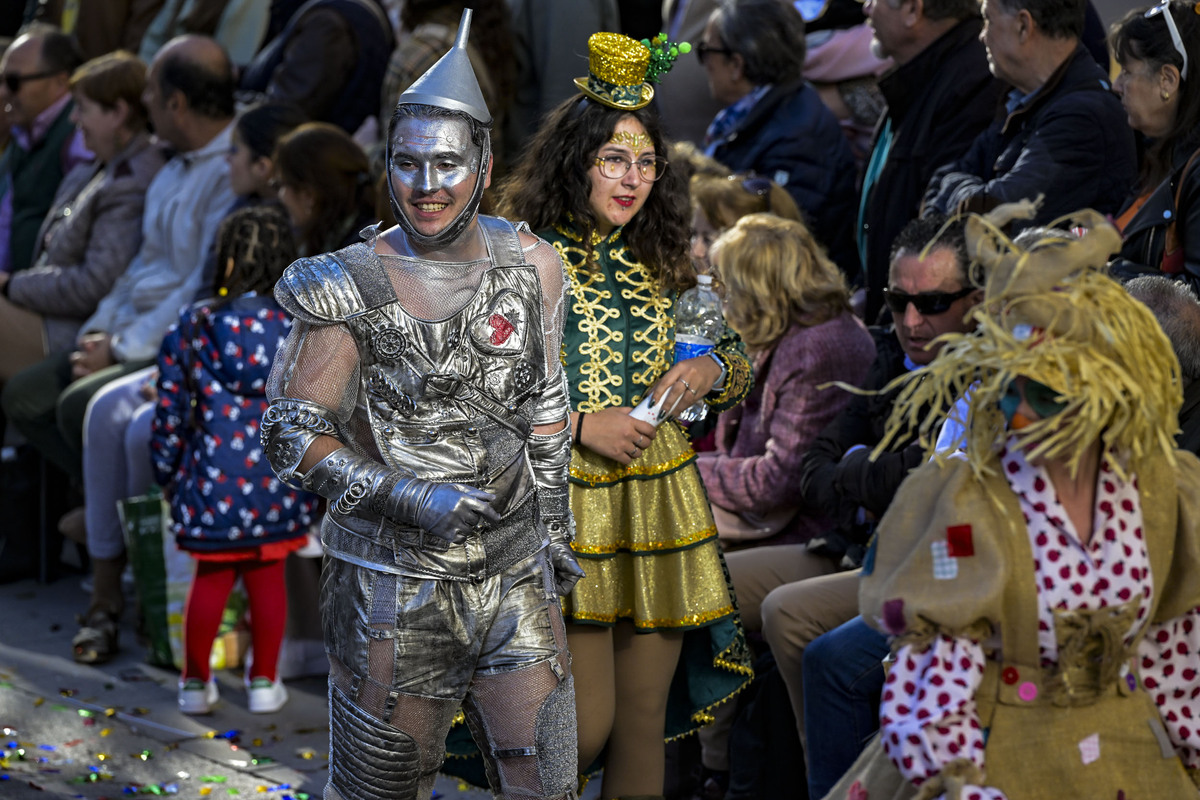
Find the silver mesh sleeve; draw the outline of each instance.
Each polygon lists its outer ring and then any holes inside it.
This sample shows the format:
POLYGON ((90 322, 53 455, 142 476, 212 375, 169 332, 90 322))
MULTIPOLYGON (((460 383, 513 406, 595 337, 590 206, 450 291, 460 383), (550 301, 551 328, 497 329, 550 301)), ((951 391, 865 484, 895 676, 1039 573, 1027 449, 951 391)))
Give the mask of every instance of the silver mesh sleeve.
POLYGON ((527 452, 535 480, 539 488, 538 494, 542 520, 546 525, 551 541, 574 541, 574 526, 569 506, 567 478, 571 452, 571 432, 568 425, 559 431, 548 435, 532 434, 527 441, 527 452))
POLYGON ((569 422, 569 389, 559 356, 565 319, 563 313, 569 288, 562 260, 557 251, 544 241, 540 240, 526 251, 526 258, 537 267, 543 295, 543 320, 547 359, 547 377, 544 390, 534 408, 532 421, 536 427, 561 424, 562 428, 550 434, 533 433, 528 439, 527 451, 538 487, 542 519, 545 523, 551 542, 569 542, 574 540, 574 526, 568 503, 567 477, 571 451, 571 434, 569 422))

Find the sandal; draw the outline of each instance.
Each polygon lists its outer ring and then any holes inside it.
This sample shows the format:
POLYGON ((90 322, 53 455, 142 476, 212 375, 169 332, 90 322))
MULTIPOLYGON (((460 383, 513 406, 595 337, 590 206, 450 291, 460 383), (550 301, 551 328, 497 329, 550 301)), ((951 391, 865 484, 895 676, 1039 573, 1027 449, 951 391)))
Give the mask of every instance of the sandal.
POLYGON ((72 641, 74 661, 84 664, 98 664, 108 662, 118 651, 118 626, 116 617, 104 611, 97 610, 89 614, 85 620, 81 618, 82 626, 72 641))

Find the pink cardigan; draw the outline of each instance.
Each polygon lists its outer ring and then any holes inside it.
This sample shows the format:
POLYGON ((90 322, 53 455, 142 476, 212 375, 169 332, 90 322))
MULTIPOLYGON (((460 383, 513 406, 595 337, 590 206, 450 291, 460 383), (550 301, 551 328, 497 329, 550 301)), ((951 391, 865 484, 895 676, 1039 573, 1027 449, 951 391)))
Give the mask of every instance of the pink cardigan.
MULTIPOLYGON (((850 398, 850 394, 834 387, 819 391, 818 386, 834 380, 859 386, 875 356, 873 340, 863 324, 848 312, 812 328, 793 325, 772 349, 758 353, 753 358, 755 385, 744 403, 721 414, 716 431, 716 451, 699 455, 698 466, 712 504, 734 512, 768 512, 797 502, 800 459, 821 430, 833 420, 850 398)), ((802 509, 784 531, 761 542, 773 544, 805 541, 825 529, 825 518, 802 509)))

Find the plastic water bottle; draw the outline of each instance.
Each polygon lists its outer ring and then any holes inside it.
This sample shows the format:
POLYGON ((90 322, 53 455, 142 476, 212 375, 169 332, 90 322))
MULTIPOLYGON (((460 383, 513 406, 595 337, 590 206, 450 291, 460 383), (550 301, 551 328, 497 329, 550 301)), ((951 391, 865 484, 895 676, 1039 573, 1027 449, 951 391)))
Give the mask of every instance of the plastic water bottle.
MULTIPOLYGON (((724 329, 724 324, 721 301, 712 285, 712 275, 702 274, 697 276, 698 285, 687 290, 680 295, 676 305, 675 320, 675 363, 712 352, 724 329)), ((702 398, 698 398, 696 403, 675 416, 682 422, 691 423, 704 419, 708 410, 702 398)))

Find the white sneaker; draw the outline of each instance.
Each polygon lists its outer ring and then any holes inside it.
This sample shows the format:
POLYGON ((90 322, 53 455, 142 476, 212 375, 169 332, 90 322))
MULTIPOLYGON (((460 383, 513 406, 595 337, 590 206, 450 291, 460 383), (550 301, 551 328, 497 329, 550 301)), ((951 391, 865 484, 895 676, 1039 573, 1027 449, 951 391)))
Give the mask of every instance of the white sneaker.
POLYGON ((192 715, 202 715, 210 713, 212 704, 216 703, 219 698, 219 691, 214 679, 205 682, 197 678, 191 678, 179 681, 178 696, 178 707, 182 713, 192 715))
POLYGON ((262 714, 277 712, 288 701, 288 694, 282 682, 278 680, 273 681, 263 677, 252 679, 247 685, 248 693, 248 707, 250 712, 262 714))

